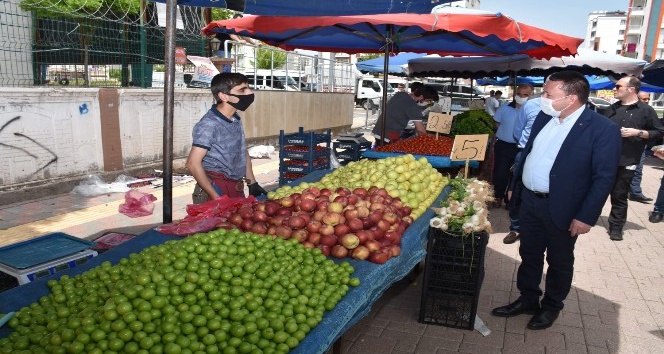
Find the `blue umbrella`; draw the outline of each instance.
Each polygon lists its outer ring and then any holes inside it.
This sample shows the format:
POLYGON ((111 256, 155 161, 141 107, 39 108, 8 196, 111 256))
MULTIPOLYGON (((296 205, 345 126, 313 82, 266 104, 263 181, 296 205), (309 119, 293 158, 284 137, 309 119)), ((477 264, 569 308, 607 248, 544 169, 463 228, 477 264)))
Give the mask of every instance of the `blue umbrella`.
MULTIPOLYGON (((422 57, 425 54, 419 53, 404 52, 390 57, 389 60, 388 73, 403 76, 405 75, 403 65, 407 64, 409 60, 422 57)), ((385 60, 382 56, 374 59, 358 62, 356 64, 357 69, 363 73, 384 73, 384 68, 385 60)))
MULTIPOLYGON (((514 84, 513 79, 507 75, 506 77, 484 78, 477 80, 477 84, 481 86, 491 85, 498 86, 508 86, 514 84)), ((528 76, 526 77, 518 76, 516 82, 517 85, 522 84, 530 84, 534 86, 542 86, 544 82, 544 77, 534 76, 528 76)))

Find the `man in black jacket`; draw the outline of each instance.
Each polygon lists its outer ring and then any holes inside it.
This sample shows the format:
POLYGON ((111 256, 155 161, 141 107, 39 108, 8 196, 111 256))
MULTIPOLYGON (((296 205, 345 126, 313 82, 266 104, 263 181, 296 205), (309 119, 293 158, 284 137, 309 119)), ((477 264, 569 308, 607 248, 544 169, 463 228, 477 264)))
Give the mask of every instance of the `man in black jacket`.
POLYGON ((623 240, 623 228, 627 218, 628 196, 631 182, 647 142, 650 139, 656 139, 664 135, 664 127, 658 118, 653 108, 639 100, 637 95, 640 90, 641 84, 640 80, 634 77, 623 77, 615 84, 614 95, 619 101, 610 106, 605 112, 606 116, 621 128, 622 144, 622 151, 616 179, 611 194, 611 211, 609 217, 609 235, 611 240, 618 241, 623 240))

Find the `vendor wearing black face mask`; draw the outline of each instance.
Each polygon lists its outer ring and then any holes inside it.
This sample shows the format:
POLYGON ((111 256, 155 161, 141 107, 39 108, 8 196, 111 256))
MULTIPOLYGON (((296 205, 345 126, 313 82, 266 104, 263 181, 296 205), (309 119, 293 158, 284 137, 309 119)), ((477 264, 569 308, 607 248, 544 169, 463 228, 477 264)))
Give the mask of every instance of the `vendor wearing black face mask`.
POLYGON ((250 195, 258 196, 267 192, 256 182, 250 158, 247 151, 245 136, 240 118, 236 111, 245 111, 253 103, 254 95, 248 84, 247 76, 237 73, 220 73, 211 80, 211 90, 216 103, 211 108, 193 128, 193 145, 185 165, 197 182, 193 195, 193 203, 200 203, 225 195, 232 197, 244 197, 244 181, 248 183, 250 195))

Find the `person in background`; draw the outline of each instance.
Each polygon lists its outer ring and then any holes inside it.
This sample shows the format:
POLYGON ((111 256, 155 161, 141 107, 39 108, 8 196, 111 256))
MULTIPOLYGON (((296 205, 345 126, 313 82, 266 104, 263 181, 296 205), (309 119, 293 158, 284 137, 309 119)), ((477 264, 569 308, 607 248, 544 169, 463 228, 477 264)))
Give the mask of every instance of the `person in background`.
POLYGON ((589 93, 589 83, 583 75, 574 71, 562 71, 550 75, 544 85, 540 100, 541 110, 533 124, 529 139, 522 152, 522 159, 516 167, 512 187, 514 200, 519 207, 519 216, 521 224, 521 237, 519 251, 522 261, 517 272, 517 286, 521 296, 513 303, 492 309, 493 316, 511 317, 526 313, 535 314, 527 324, 527 329, 538 330, 550 327, 555 321, 571 288, 574 269, 574 249, 578 236, 589 232, 598 219, 614 181, 620 156, 620 128, 605 117, 587 108, 586 104, 589 93), (544 266, 545 254, 548 265, 544 294, 540 287, 544 266))
MULTIPOLYGON (((425 85, 412 88, 412 93, 400 92, 395 93, 388 101, 386 107, 386 125, 384 143, 390 143, 400 140, 401 134, 408 124, 409 121, 413 121, 417 135, 426 134, 426 130, 423 122, 422 107, 420 104, 427 105, 438 100, 438 93, 433 87, 425 85)), ((372 131, 377 143, 380 143, 383 122, 382 115, 385 113, 381 113, 372 131)))
POLYGON ((621 127, 622 145, 621 157, 616 179, 611 192, 611 211, 608 219, 609 227, 608 233, 611 240, 616 241, 623 241, 623 228, 626 222, 628 205, 628 195, 634 173, 639 163, 648 139, 657 139, 664 134, 664 129, 653 108, 639 100, 637 95, 640 90, 641 84, 640 80, 634 77, 623 77, 616 84, 614 88, 614 97, 619 100, 605 110, 605 115, 615 123, 621 127))
MULTIPOLYGON (((219 50, 217 56, 224 58, 230 58, 232 53, 233 43, 229 43, 226 46, 226 41, 233 41, 246 44, 255 45, 260 45, 260 42, 251 38, 239 36, 234 34, 217 33, 215 37, 221 42, 219 50)), ((235 19, 243 17, 243 14, 237 13, 231 18, 235 19)))
POLYGON ((500 102, 499 101, 502 95, 502 91, 498 90, 493 93, 495 94, 489 96, 485 101, 485 111, 491 115, 493 117, 496 111, 500 106, 500 102))
MULTIPOLYGON (((653 223, 657 223, 661 222, 664 218, 664 177, 662 177, 656 200, 654 205, 654 209, 649 217, 649 222, 653 223)), ((653 148, 654 150, 654 156, 660 159, 664 159, 664 146, 660 145, 653 148)))
POLYGON ((237 111, 245 111, 253 103, 254 94, 248 85, 248 80, 245 75, 237 73, 221 73, 214 76, 211 82, 211 89, 215 103, 210 109, 195 125, 193 129, 193 144, 185 165, 197 182, 193 195, 194 203, 198 204, 225 195, 232 197, 244 197, 244 181, 248 184, 250 195, 257 196, 267 193, 256 181, 246 145, 244 130, 237 111))
POLYGON ((513 131, 518 118, 519 109, 525 104, 533 92, 533 86, 529 84, 521 84, 517 86, 512 102, 498 108, 493 117, 497 129, 496 134, 496 142, 494 148, 494 162, 492 178, 492 183, 494 187, 494 200, 493 207, 497 208, 501 207, 503 200, 506 200, 506 193, 511 173, 510 169, 514 163, 515 157, 518 151, 517 146, 518 141, 514 137, 513 131))
POLYGON ((400 83, 397 86, 397 90, 400 92, 405 92, 406 90, 405 85, 400 83))
MULTIPOLYGON (((639 163, 636 168, 634 172, 634 176, 630 185, 630 192, 628 198, 629 200, 649 204, 653 199, 645 196, 641 188, 641 184, 643 167, 648 149, 648 143, 641 156, 639 163)), ((638 99, 645 104, 649 104, 650 99, 650 95, 648 93, 640 91, 637 95, 638 99)))
MULTIPOLYGON (((510 169, 512 174, 514 173, 514 168, 520 161, 522 151, 528 140, 531 128, 534 121, 540 111, 540 97, 533 98, 533 95, 518 111, 517 121, 514 126, 513 135, 517 143, 517 152, 513 167, 510 169)), ((520 231, 519 208, 511 197, 511 183, 508 191, 510 227, 510 231, 502 241, 506 244, 511 244, 517 241, 520 237, 520 231)))

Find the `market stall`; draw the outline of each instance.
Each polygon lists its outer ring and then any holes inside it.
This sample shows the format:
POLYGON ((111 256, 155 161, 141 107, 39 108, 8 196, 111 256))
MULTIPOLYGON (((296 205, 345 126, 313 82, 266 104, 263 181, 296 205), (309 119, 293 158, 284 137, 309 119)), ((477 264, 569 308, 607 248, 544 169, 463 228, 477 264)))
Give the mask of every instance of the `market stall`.
MULTIPOLYGON (((360 285, 351 289, 341 301, 330 311, 326 312, 321 322, 314 328, 308 334, 292 352, 297 353, 323 353, 348 329, 368 313, 372 305, 390 285, 402 278, 424 258, 429 222, 434 212, 428 209, 407 228, 403 235, 401 243, 401 254, 380 265, 363 260, 346 259, 355 269, 353 276, 360 278, 360 285)), ((60 273, 72 276, 82 273, 107 261, 115 264, 121 260, 150 246, 164 243, 177 237, 165 235, 154 230, 150 230, 129 241, 92 259, 80 266, 60 273)), ((51 277, 27 284, 0 294, 0 312, 16 311, 23 307, 35 302, 48 293, 47 282, 51 277)), ((322 179, 330 171, 315 171, 298 182, 314 182, 322 179)), ((445 190, 435 198, 433 205, 439 205, 442 200, 446 198, 445 190)), ((8 335, 9 329, 5 327, 0 330, 0 338, 8 335)))

